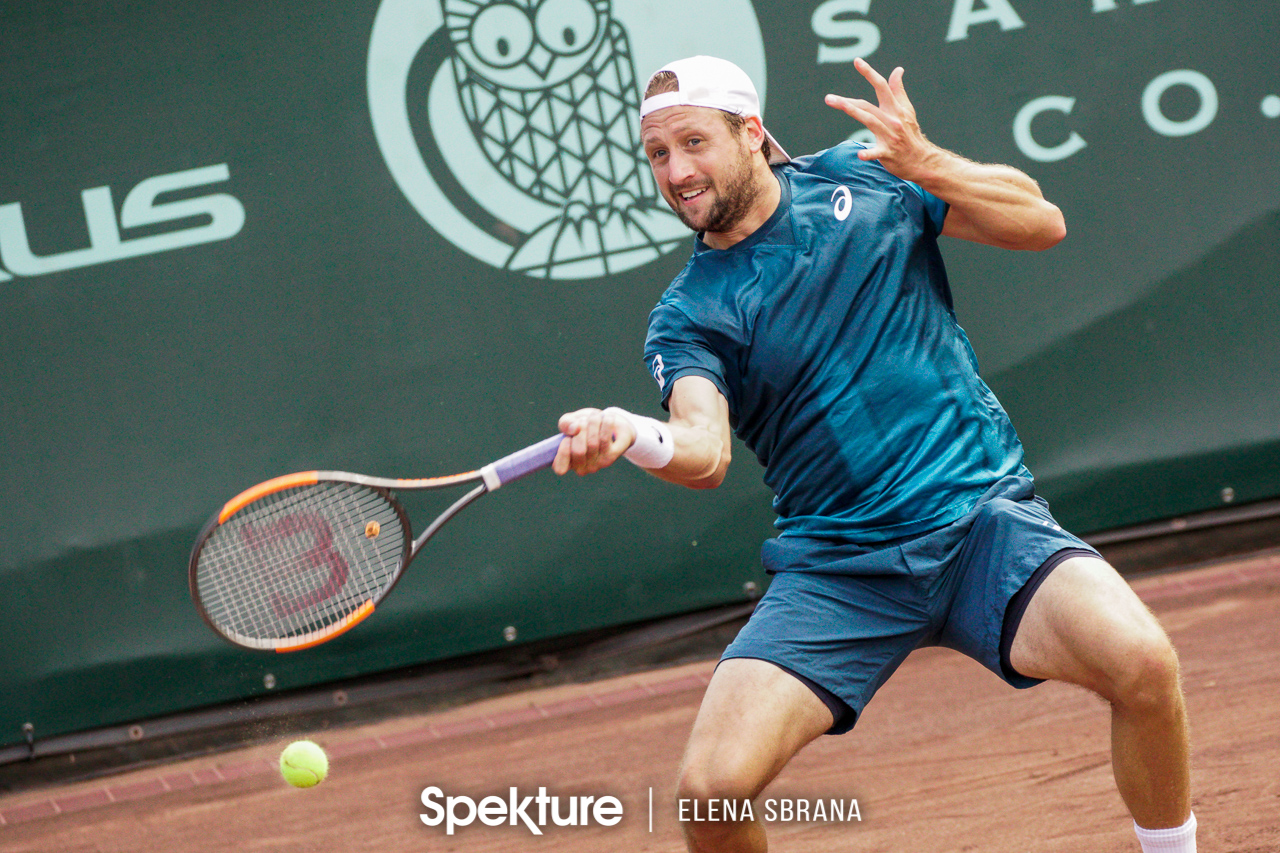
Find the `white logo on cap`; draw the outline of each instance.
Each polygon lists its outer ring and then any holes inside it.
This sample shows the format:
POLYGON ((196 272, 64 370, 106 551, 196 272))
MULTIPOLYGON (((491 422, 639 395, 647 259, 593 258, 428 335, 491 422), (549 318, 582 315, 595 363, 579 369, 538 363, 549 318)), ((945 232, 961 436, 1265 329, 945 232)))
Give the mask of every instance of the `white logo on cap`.
POLYGON ((639 98, 644 75, 679 56, 712 51, 736 63, 756 81, 763 100, 765 68, 759 27, 749 0, 709 0, 693 5, 677 0, 640 4, 602 0, 383 0, 374 21, 369 50, 367 83, 374 134, 388 168, 406 198, 430 226, 464 252, 495 267, 541 278, 576 279, 600 277, 647 264, 688 241, 690 233, 659 197, 639 144, 639 98), (678 18, 698 37, 697 44, 674 41, 664 23, 678 18))

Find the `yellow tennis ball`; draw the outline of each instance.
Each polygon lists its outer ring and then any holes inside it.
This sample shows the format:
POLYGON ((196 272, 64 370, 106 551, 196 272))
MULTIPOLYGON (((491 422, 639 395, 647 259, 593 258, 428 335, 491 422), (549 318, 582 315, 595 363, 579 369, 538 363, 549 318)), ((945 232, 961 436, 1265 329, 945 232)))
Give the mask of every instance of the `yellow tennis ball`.
POLYGON ((289 744, 281 753, 279 761, 281 775, 289 784, 299 788, 308 788, 317 785, 326 778, 328 770, 328 759, 323 749, 313 741, 301 740, 289 744))

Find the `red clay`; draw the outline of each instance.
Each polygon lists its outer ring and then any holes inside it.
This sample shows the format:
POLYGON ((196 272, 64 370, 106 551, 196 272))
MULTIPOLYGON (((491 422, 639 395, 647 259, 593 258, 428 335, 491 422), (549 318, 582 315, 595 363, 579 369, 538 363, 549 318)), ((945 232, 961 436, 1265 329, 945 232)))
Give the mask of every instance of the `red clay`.
MULTIPOLYGON (((330 778, 316 789, 292 790, 274 771, 279 744, 130 772, 106 779, 0 798, 0 853, 11 851, 380 851, 682 851, 673 782, 680 753, 713 660, 677 668, 504 696, 453 710, 313 734, 331 756, 330 778), (524 798, 545 787, 549 796, 616 796, 625 812, 615 826, 555 826, 549 819, 541 837, 522 824, 491 827, 475 822, 451 835, 421 822, 421 792, 430 785, 452 796, 524 798)), ((949 651, 927 650, 915 654, 874 700, 852 734, 821 739, 803 752, 755 805, 758 816, 772 799, 774 817, 782 817, 782 801, 857 803, 860 820, 770 822, 771 850, 803 853, 832 851, 1138 851, 1138 847, 1110 777, 1107 708, 1084 691, 1054 684, 1015 692, 977 665, 949 651)), ((1280 556, 1258 556, 1133 582, 1166 626, 1179 649, 1194 730, 1194 780, 1201 853, 1280 851, 1280 629, 1280 556)), ((537 824, 537 806, 525 810, 537 824)))

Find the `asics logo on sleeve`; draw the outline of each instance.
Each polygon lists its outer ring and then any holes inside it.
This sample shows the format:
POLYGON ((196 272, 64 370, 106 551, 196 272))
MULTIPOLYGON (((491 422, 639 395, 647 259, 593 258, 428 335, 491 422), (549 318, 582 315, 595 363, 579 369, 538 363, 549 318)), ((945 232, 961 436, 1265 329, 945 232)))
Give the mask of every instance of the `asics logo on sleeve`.
POLYGON ((849 216, 852 206, 852 198, 850 190, 844 186, 839 186, 833 194, 832 199, 834 203, 834 212, 835 218, 839 221, 843 221, 849 216))
POLYGON ((665 381, 663 374, 665 366, 661 355, 655 355, 652 367, 652 373, 661 391, 664 387, 665 381))

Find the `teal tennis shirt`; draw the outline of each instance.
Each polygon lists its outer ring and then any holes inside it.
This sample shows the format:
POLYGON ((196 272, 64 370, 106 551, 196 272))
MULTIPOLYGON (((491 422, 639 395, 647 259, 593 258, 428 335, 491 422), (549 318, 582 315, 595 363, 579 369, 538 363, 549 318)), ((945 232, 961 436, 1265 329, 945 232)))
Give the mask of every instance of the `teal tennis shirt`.
POLYGON ((858 143, 846 143, 773 169, 781 185, 781 204, 756 233, 726 250, 714 250, 697 239, 692 257, 665 292, 650 317, 644 356, 667 406, 673 383, 684 375, 702 375, 714 383, 728 402, 733 429, 763 466, 783 534, 873 543, 923 533, 959 519, 991 485, 1010 473, 1027 476, 1021 444, 1004 410, 979 375, 972 347, 956 319, 949 284, 937 242, 948 205, 917 186, 894 177, 878 163, 857 159, 858 143))

